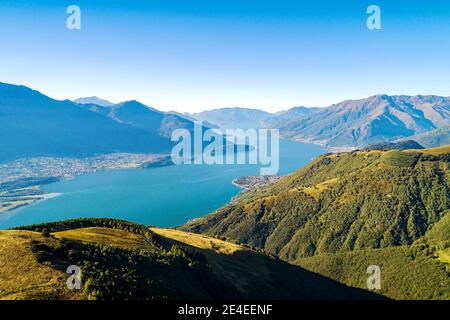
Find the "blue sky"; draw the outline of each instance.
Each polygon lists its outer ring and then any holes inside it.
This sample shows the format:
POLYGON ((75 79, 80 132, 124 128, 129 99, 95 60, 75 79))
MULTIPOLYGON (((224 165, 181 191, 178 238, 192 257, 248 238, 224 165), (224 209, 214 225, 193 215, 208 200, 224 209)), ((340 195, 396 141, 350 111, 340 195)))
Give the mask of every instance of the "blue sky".
POLYGON ((27 85, 55 98, 62 99, 96 95, 116 102, 135 99, 162 110, 195 111, 220 107, 252 107, 275 111, 301 105, 322 107, 347 99, 360 98, 379 93, 394 94, 434 94, 450 96, 450 1, 442 0, 415 1, 349 0, 336 1, 192 0, 44 1, 0 0, 0 81, 27 85), (380 5, 382 16, 382 30, 367 30, 366 25, 366 8, 372 4, 380 5), (73 4, 80 6, 82 14, 82 30, 67 30, 66 25, 66 8, 73 4))

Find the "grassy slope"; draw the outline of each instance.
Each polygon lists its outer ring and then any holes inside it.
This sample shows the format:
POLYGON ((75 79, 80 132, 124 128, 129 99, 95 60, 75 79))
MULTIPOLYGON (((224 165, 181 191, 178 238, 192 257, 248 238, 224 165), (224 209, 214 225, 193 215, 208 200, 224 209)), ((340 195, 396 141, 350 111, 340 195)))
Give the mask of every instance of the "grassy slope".
POLYGON ((365 288, 367 284, 363 281, 368 277, 365 273, 368 265, 379 265, 382 273, 382 289, 378 292, 391 298, 402 299, 450 299, 450 283, 449 279, 450 267, 449 253, 450 247, 450 211, 421 238, 411 246, 402 246, 379 249, 368 249, 336 254, 325 254, 307 258, 298 259, 295 263, 309 270, 325 275, 338 281, 352 286, 365 288))
POLYGON ((445 213, 449 207, 449 165, 450 145, 438 148, 424 150, 355 152, 322 156, 304 168, 273 184, 253 192, 247 192, 229 205, 208 216, 180 228, 182 230, 229 238, 241 242, 260 247, 289 261, 296 262, 309 269, 354 286, 365 287, 366 269, 372 260, 384 261, 386 281, 383 292, 394 298, 434 298, 445 297, 445 291, 449 291, 450 283, 444 265, 438 263, 434 256, 441 261, 448 261, 450 236, 448 231, 435 232, 434 240, 441 244, 434 249, 420 248, 429 252, 420 258, 408 260, 412 244, 418 245, 432 235, 431 228, 445 220, 445 213), (406 264, 414 272, 415 285, 408 283, 407 270, 402 270, 406 264))
POLYGON ((148 245, 141 236, 122 230, 100 227, 92 227, 88 228, 81 228, 57 232, 53 235, 59 239, 67 239, 85 242, 88 243, 94 243, 106 245, 116 246, 127 249, 135 250, 144 249, 148 245))
POLYGON ((334 281, 241 246, 201 235, 166 229, 151 229, 151 240, 135 232, 106 226, 102 222, 95 228, 94 223, 88 223, 89 227, 71 229, 61 221, 58 225, 50 223, 44 227, 54 231, 51 237, 44 237, 38 232, 21 230, 1 231, 0 236, 2 240, 1 255, 4 259, 0 271, 0 278, 10 280, 0 282, 0 297, 6 299, 43 299, 173 299, 260 298, 292 299, 337 298, 345 299, 362 298, 377 298, 377 296, 362 290, 351 288, 334 281), (80 265, 83 271, 84 290, 72 291, 65 289, 67 276, 63 271, 70 263, 80 265), (32 241, 39 251, 32 250, 32 241), (40 264, 35 260, 41 256, 40 264))
POLYGON ((55 240, 48 238, 44 238, 40 233, 28 231, 14 230, 0 231, 0 299, 33 299, 37 298, 42 299, 81 299, 86 297, 82 292, 69 291, 66 287, 67 276, 63 271, 54 269, 48 264, 37 262, 30 249, 31 240, 38 241, 51 245, 55 243, 55 240))
POLYGON ((443 146, 432 148, 416 150, 407 150, 405 151, 414 152, 418 152, 428 154, 440 155, 441 154, 446 154, 450 153, 450 145, 447 145, 443 146))
POLYGON ((316 274, 310 273, 282 261, 254 251, 239 245, 205 236, 171 229, 157 229, 153 228, 152 231, 170 242, 203 254, 212 267, 212 271, 217 277, 235 285, 240 291, 250 296, 256 295, 260 298, 279 298, 290 299, 294 298, 309 299, 323 298, 328 299, 373 298, 368 292, 362 291, 357 292, 348 291, 336 283, 330 282, 326 279, 316 274))
POLYGON ((380 249, 370 249, 334 254, 325 254, 307 258, 299 259, 294 263, 307 269, 324 275, 351 286, 365 288, 368 275, 366 271, 368 266, 373 265, 381 266, 381 290, 377 292, 393 299, 450 299, 450 287, 449 276, 443 264, 428 256, 415 256, 408 246, 400 246, 380 249))

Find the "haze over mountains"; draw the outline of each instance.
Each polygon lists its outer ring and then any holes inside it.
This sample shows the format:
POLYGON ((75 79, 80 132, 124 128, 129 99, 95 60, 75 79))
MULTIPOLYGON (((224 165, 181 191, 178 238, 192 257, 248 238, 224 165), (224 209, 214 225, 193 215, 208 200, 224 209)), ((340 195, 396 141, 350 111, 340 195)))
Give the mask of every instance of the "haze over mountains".
POLYGON ((92 111, 106 116, 117 122, 138 128, 147 132, 156 133, 162 137, 168 139, 170 139, 172 131, 178 128, 184 128, 193 131, 194 125, 193 121, 176 114, 162 112, 147 106, 137 101, 127 101, 111 106, 103 106, 95 104, 82 104, 82 107, 92 111))
POLYGON ((84 157, 102 154, 122 152, 137 153, 169 153, 173 146, 170 137, 172 131, 177 128, 193 129, 194 123, 185 117, 174 114, 161 112, 135 101, 128 101, 115 105, 96 97, 79 99, 77 103, 68 100, 62 101, 55 100, 29 88, 22 86, 0 83, 0 161, 10 161, 19 158, 44 156, 63 157, 84 157))
MULTIPOLYGON (((358 100, 349 100, 323 108, 313 108, 297 107, 273 114, 252 109, 230 108, 213 110, 191 115, 202 120, 206 120, 221 127, 231 127, 254 128, 266 127, 271 128, 279 128, 282 137, 295 140, 323 145, 329 147, 364 147, 374 143, 396 140, 427 132, 439 128, 444 128, 450 126, 450 98, 435 96, 399 96, 378 95, 358 100)), ((439 145, 440 141, 445 141, 445 136, 434 142, 430 135, 427 142, 428 147, 439 145)))
POLYGON ((224 108, 187 115, 163 112, 147 106, 137 101, 128 101, 117 104, 96 97, 82 98, 72 101, 60 101, 52 99, 27 87, 0 83, 0 161, 10 161, 21 157, 54 156, 81 157, 116 152, 145 153, 168 153, 173 145, 169 138, 173 130, 179 128, 193 129, 195 119, 202 120, 205 127, 238 128, 279 128, 283 138, 323 145, 329 147, 363 147, 375 143, 417 138, 426 148, 441 145, 449 142, 450 110, 450 98, 435 96, 396 96, 378 95, 358 100, 349 100, 324 108, 313 108, 297 107, 274 114, 255 109, 235 108, 224 108))
POLYGON ((190 116, 196 119, 214 124, 221 128, 231 128, 229 129, 238 128, 246 129, 251 128, 258 128, 263 127, 265 120, 272 115, 267 112, 260 110, 256 109, 240 108, 222 108, 202 112, 198 113, 190 114, 190 116))
POLYGON ((57 101, 26 87, 0 83, 0 161, 8 161, 23 157, 51 156, 68 157, 81 157, 99 154, 120 152, 141 153, 146 152, 158 153, 170 151, 173 143, 155 133, 148 132, 113 120, 102 115, 83 108, 77 104, 67 100, 63 101, 57 101))
POLYGON ((84 104, 95 104, 99 106, 106 107, 111 107, 115 104, 104 99, 101 99, 95 96, 91 96, 93 97, 87 97, 81 98, 74 100, 75 103, 84 104))
POLYGON ((419 143, 425 147, 430 147, 446 145, 450 145, 450 126, 446 126, 429 131, 415 135, 409 138, 419 143))
POLYGON ((299 107, 294 107, 288 110, 280 111, 270 116, 264 120, 264 126, 274 128, 280 128, 284 127, 286 122, 290 122, 294 119, 300 119, 304 117, 308 116, 320 110, 319 108, 310 108, 301 106, 299 107))
POLYGON ((377 95, 365 99, 345 101, 320 110, 308 116, 294 119, 281 128, 282 135, 287 138, 321 144, 327 146, 337 147, 354 146, 364 146, 374 143, 399 139, 428 131, 433 129, 450 125, 450 99, 436 96, 397 96, 377 95))

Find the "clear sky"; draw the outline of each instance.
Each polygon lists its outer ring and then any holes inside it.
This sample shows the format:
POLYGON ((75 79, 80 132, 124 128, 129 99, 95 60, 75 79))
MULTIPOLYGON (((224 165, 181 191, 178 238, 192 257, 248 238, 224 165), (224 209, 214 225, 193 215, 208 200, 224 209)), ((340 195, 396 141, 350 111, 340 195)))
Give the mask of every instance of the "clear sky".
POLYGON ((49 1, 0 0, 0 82, 28 85, 56 99, 75 98, 94 95, 116 102, 134 99, 163 110, 194 111, 220 107, 253 107, 273 111, 301 105, 322 107, 347 99, 360 98, 379 93, 394 94, 433 94, 450 96, 450 0, 409 1, 405 0, 317 0, 313 1, 217 0, 109 0, 99 1, 91 0, 49 1), (82 9, 81 30, 67 30, 66 25, 66 8, 74 3, 82 9), (367 6, 375 4, 381 8, 382 30, 370 30, 366 28, 367 6))

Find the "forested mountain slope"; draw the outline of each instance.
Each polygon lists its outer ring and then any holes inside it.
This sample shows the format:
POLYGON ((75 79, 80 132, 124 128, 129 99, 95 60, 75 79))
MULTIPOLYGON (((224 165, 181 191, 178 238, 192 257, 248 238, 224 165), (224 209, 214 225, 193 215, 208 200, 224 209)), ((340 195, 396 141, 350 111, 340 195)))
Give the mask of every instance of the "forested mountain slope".
MULTIPOLYGON (((182 226, 183 230, 228 238, 264 249, 288 261, 300 263, 314 271, 331 276, 340 281, 345 278, 336 276, 338 265, 330 266, 332 260, 355 256, 370 264, 370 259, 362 259, 360 253, 373 255, 375 251, 366 251, 375 249, 406 250, 392 256, 399 257, 400 253, 405 259, 410 255, 427 257, 417 267, 429 271, 424 273, 420 283, 427 284, 430 277, 437 276, 439 285, 437 296, 442 296, 442 287, 449 288, 448 275, 445 270, 445 262, 450 241, 449 228, 448 223, 437 232, 433 244, 426 240, 439 223, 443 224, 449 213, 449 174, 450 146, 440 148, 419 150, 361 151, 338 154, 328 154, 320 157, 302 169, 277 182, 255 191, 247 192, 213 214, 182 226), (426 268, 423 263, 437 262, 437 255, 442 257, 443 266, 426 268), (301 260, 309 257, 314 257, 309 260, 301 260)), ((397 262, 391 271, 402 268, 403 263, 400 257, 397 262)), ((341 273, 351 278, 351 271, 342 266, 341 273)), ((355 277, 359 282, 345 282, 363 287, 361 277, 355 277)), ((389 251, 381 251, 379 257, 386 259, 389 251)), ((398 292, 391 297, 408 298, 398 292)), ((358 272, 365 272, 367 265, 358 272)))

